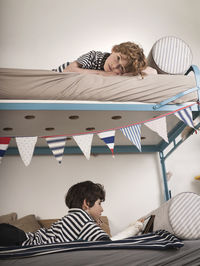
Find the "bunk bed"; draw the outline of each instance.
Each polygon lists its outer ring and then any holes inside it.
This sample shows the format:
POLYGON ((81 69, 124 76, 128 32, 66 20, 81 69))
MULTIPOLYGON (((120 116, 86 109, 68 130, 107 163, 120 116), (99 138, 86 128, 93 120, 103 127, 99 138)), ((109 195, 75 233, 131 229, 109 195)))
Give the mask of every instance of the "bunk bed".
MULTIPOLYGON (((81 150, 73 139, 73 135, 94 135, 92 142, 91 154, 103 154, 112 153, 101 139, 96 136, 100 133, 105 132, 116 131, 115 139, 114 154, 121 153, 144 152, 159 152, 163 176, 166 201, 170 198, 170 193, 168 189, 167 184, 165 165, 165 161, 170 154, 185 140, 179 136, 187 124, 178 118, 175 114, 189 108, 192 112, 192 119, 198 118, 199 114, 199 103, 200 72, 197 66, 192 65, 186 74, 193 71, 194 75, 160 75, 145 77, 144 80, 137 77, 113 77, 115 78, 100 77, 96 75, 83 75, 75 73, 64 74, 48 71, 5 69, 0 69, 1 86, 0 95, 1 93, 0 108, 1 122, 0 137, 11 137, 12 142, 5 154, 15 154, 19 153, 13 140, 16 137, 23 137, 38 136, 37 142, 34 153, 38 155, 47 154, 51 154, 52 152, 47 145, 46 138, 65 136, 67 144, 64 153, 67 154, 81 154, 81 150), (71 90, 69 94, 74 96, 64 95, 65 99, 58 99, 54 100, 44 99, 45 95, 40 95, 38 91, 48 92, 54 90, 53 97, 58 97, 58 93, 55 87, 59 82, 59 86, 66 88, 65 81, 69 79, 70 83, 67 88, 71 87, 78 78, 82 86, 84 93, 78 92, 78 100, 70 100, 75 97, 71 90), (167 133, 168 141, 165 137, 161 137, 146 126, 149 122, 162 119, 163 118, 167 119, 167 133), (127 135, 123 134, 123 129, 133 127, 138 125, 143 126, 140 131, 141 143, 138 144, 131 142, 127 135), (91 80, 97 84, 103 81, 107 82, 106 90, 102 93, 98 94, 99 86, 91 94, 91 88, 86 81, 91 80), (108 86, 113 84, 114 78, 118 88, 119 84, 128 88, 123 91, 122 98, 116 90, 114 83, 114 90, 108 86), (164 77, 166 79, 163 86, 151 81, 157 80, 159 83, 160 77, 162 85, 164 77), (107 99, 103 101, 101 100, 110 93, 109 97, 112 101, 107 99), (136 93, 132 83, 136 82, 137 86, 136 93), (46 84, 53 84, 47 91, 46 84), (148 88, 150 83, 152 87, 150 91, 148 88), (173 79, 172 85, 168 82, 173 79), (18 100, 13 100, 13 95, 18 100), (139 96, 143 101, 138 101, 139 96), (92 102, 89 96, 92 95, 92 102), (83 84, 87 84, 86 89, 83 84), (164 150, 169 150, 166 154, 164 150), (153 88, 152 84, 156 84, 153 88), (116 95, 118 98, 116 102, 116 95), (172 143, 173 147, 170 149, 172 143)), ((80 84, 73 91, 79 91, 80 84)), ((190 131, 190 135, 194 132, 195 128, 190 131)), ((194 126, 198 129, 199 123, 194 126)))
MULTIPOLYGON (((6 155, 19 153, 13 138, 38 136, 34 154, 51 154, 52 152, 47 145, 46 139, 65 137, 67 146, 64 150, 64 154, 80 154, 84 151, 76 144, 74 136, 80 136, 93 135, 91 154, 114 154, 143 152, 147 153, 158 152, 160 156, 161 167, 163 175, 163 181, 166 201, 170 200, 171 196, 168 187, 165 165, 165 161, 175 149, 185 141, 200 125, 198 120, 195 125, 191 124, 191 115, 193 120, 198 119, 199 114, 200 80, 200 72, 197 66, 193 65, 182 75, 175 75, 159 74, 155 76, 139 77, 113 77, 100 77, 96 75, 85 75, 74 73, 53 73, 52 71, 38 70, 0 69, 0 113, 1 119, 0 138, 12 138, 6 155), (166 132, 158 135, 154 127, 148 127, 148 123, 162 119, 167 120, 166 132), (139 143, 128 138, 127 128, 137 128, 138 124, 142 129, 139 135, 139 143), (112 148, 104 142, 100 134, 115 131, 115 139, 112 148), (192 126, 192 130, 186 131, 187 125, 192 126), (183 118, 189 117, 189 122, 183 118)), ((177 244, 172 247, 156 249, 152 248, 148 249, 144 246, 138 246, 133 244, 137 237, 127 240, 123 240, 113 243, 88 243, 88 247, 84 248, 81 243, 74 243, 68 246, 58 245, 35 253, 35 248, 27 248, 28 252, 24 256, 18 248, 14 250, 2 248, 0 250, 1 265, 12 265, 12 263, 46 265, 62 265, 67 262, 71 265, 120 265, 168 265, 185 265, 198 265, 199 259, 199 240, 184 240, 184 247, 176 238, 177 244)))

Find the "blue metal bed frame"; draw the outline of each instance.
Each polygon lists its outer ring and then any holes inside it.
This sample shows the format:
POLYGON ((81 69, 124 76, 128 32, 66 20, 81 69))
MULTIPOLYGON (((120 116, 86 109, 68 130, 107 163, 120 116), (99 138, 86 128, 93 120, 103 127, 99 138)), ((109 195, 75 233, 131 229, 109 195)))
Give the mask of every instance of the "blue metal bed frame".
MULTIPOLYGON (((200 107, 199 103, 200 95, 200 71, 198 67, 193 64, 186 73, 185 75, 189 74, 192 70, 194 73, 196 81, 196 87, 187 90, 187 91, 180 93, 173 97, 157 104, 138 104, 108 103, 84 103, 86 102, 78 103, 68 103, 56 102, 52 103, 48 102, 34 102, 36 103, 25 101, 27 102, 0 102, 0 110, 82 110, 100 111, 98 110, 109 111, 157 111, 155 110, 171 112, 169 111, 175 111, 180 108, 188 106, 185 104, 168 104, 171 102, 187 94, 192 92, 197 91, 198 97, 198 101, 196 105, 191 106, 193 113, 194 120, 200 113, 200 107)), ((159 144, 155 146, 151 145, 142 146, 142 152, 157 152, 159 153, 164 185, 165 199, 166 201, 170 199, 171 194, 168 188, 166 172, 165 161, 174 150, 184 142, 184 140, 177 140, 180 134, 186 126, 181 120, 176 127, 168 134, 169 143, 166 143, 163 139, 159 144), (164 155, 165 150, 173 143, 173 147, 164 155)), ((117 145, 119 146, 115 146, 115 153, 135 153, 139 152, 135 146, 121 146, 117 145)), ((110 152, 106 147, 102 146, 93 146, 91 150, 91 154, 105 154, 110 152)), ((41 155, 45 155, 50 154, 49 148, 41 147, 36 147, 34 154, 41 155)), ((81 152, 78 147, 69 147, 65 153, 66 154, 80 154, 81 152)), ((8 149, 7 154, 10 155, 18 154, 17 148, 12 148, 12 147, 8 149)), ((200 124, 195 127, 200 128, 200 124)), ((187 136, 188 138, 194 131, 187 136)))

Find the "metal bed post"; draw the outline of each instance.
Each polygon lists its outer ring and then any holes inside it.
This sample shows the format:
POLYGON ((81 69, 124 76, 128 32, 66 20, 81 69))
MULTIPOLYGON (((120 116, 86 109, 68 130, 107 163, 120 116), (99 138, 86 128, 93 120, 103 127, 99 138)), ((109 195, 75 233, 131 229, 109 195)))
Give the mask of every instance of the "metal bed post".
MULTIPOLYGON (((168 157, 179 145, 183 143, 183 140, 178 141, 178 143, 176 142, 176 138, 180 133, 183 129, 183 126, 180 126, 179 128, 170 134, 169 139, 171 143, 172 141, 174 146, 164 157, 164 149, 170 145, 162 141, 160 145, 160 149, 159 153, 161 166, 163 178, 164 189, 165 199, 166 201, 170 199, 171 197, 171 192, 168 187, 167 175, 166 172, 165 161, 168 157)), ((186 91, 178 94, 175 96, 171 98, 161 102, 153 107, 155 109, 159 109, 159 108, 164 106, 174 100, 185 95, 194 91, 197 91, 198 99, 198 104, 197 108, 198 110, 198 114, 193 116, 196 117, 200 115, 200 103, 199 105, 200 97, 200 72, 199 68, 195 65, 192 65, 184 75, 188 75, 192 70, 193 72, 195 77, 196 83, 196 87, 186 91)), ((196 127, 197 130, 200 126, 200 123, 196 127)), ((188 138, 193 132, 189 132, 191 133, 186 137, 188 138)))
POLYGON ((166 201, 170 199, 171 197, 170 192, 168 188, 167 177, 165 163, 165 159, 164 155, 162 151, 159 152, 160 157, 161 169, 162 169, 163 179, 164 187, 165 199, 166 201))

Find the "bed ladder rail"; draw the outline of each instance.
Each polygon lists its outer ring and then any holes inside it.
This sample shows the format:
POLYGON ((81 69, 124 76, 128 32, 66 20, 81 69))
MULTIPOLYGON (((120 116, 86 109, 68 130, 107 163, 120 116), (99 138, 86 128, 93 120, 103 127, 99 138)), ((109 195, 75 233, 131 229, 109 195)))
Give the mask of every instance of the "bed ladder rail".
MULTIPOLYGON (((169 138, 169 143, 162 141, 159 147, 160 151, 159 152, 161 166, 163 181, 164 189, 165 201, 169 200, 172 197, 171 192, 168 187, 168 183, 166 169, 165 162, 168 157, 188 138, 197 130, 200 129, 200 122, 197 123, 194 128, 191 128, 191 130, 187 132, 187 134, 183 137, 180 138, 180 134, 181 135, 184 128, 186 128, 186 125, 182 122, 180 122, 181 125, 176 128, 177 129, 172 131, 169 138), (166 149, 170 147, 170 149, 166 150, 166 149)), ((199 117, 199 112, 196 112, 195 116, 194 114, 195 119, 199 117)))
POLYGON ((182 97, 182 96, 186 95, 195 91, 197 91, 198 95, 198 101, 196 102, 199 102, 200 98, 200 72, 199 68, 195 65, 191 65, 190 67, 185 74, 186 75, 187 75, 192 71, 194 72, 196 83, 196 87, 192 88, 189 89, 174 96, 157 104, 154 106, 153 107, 154 110, 156 110, 169 103, 177 99, 182 97))

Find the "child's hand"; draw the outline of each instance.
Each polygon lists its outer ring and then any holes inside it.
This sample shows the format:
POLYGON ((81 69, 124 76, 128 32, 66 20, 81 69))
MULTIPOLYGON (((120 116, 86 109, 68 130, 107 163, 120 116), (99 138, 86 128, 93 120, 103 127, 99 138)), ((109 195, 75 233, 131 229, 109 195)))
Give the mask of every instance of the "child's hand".
POLYGON ((123 239, 137 235, 138 235, 139 232, 142 231, 143 227, 143 223, 139 221, 137 221, 131 224, 124 230, 119 233, 111 238, 111 240, 118 240, 123 239))
POLYGON ((137 228, 139 232, 143 229, 143 222, 139 220, 134 223, 128 226, 135 228, 137 228))
POLYGON ((158 74, 156 69, 153 68, 148 66, 147 65, 146 69, 143 70, 142 73, 148 75, 154 75, 158 74))
POLYGON ((144 223, 145 219, 146 218, 141 218, 137 220, 140 221, 142 223, 144 223))

